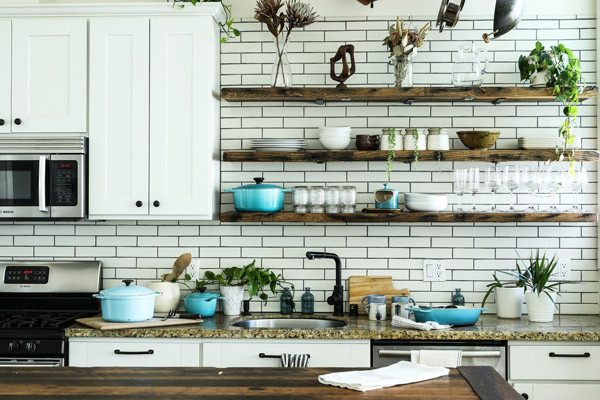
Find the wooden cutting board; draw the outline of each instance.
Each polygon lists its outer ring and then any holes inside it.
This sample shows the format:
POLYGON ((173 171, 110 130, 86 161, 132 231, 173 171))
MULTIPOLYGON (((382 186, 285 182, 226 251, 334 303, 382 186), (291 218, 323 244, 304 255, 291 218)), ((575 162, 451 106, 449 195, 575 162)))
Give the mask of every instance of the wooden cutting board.
POLYGON ((349 289, 349 304, 358 304, 359 314, 367 314, 366 310, 362 307, 361 302, 364 297, 371 294, 375 294, 386 295, 386 301, 388 313, 391 311, 391 295, 410 295, 409 290, 408 289, 396 290, 393 285, 393 280, 391 276, 351 276, 348 283, 349 289))
POLYGON ((103 330, 113 330, 137 328, 157 328, 169 326, 189 325, 203 323, 203 319, 188 319, 170 318, 163 322, 161 318, 154 318, 148 321, 131 323, 124 323, 110 322, 106 321, 100 317, 93 317, 91 318, 82 318, 75 320, 77 322, 96 329, 103 330))

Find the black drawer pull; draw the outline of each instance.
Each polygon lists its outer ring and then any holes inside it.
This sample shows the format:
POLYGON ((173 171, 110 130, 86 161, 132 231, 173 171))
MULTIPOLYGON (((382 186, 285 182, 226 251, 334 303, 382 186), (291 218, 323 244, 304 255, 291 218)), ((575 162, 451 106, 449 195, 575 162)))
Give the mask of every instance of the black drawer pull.
POLYGON ((582 354, 557 354, 553 352, 549 352, 549 357, 569 358, 587 358, 591 357, 591 354, 588 352, 586 352, 582 354))
MULTIPOLYGON (((268 355, 264 353, 259 353, 259 358, 280 358, 283 356, 279 355, 268 355)), ((306 355, 308 356, 309 359, 310 357, 310 355, 306 355)))
POLYGON ((154 350, 151 349, 146 351, 122 351, 118 349, 116 349, 115 351, 114 349, 114 354, 121 355, 149 355, 154 354, 154 350))

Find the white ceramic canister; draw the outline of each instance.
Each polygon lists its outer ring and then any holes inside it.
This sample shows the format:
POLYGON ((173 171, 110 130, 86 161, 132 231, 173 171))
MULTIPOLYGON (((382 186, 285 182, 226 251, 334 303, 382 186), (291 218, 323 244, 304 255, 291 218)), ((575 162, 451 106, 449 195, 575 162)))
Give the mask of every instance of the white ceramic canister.
POLYGON ((521 317, 522 313, 522 307, 524 295, 524 288, 497 287, 495 290, 496 305, 498 318, 503 318, 516 319, 521 317))
POLYGON ((180 288, 179 283, 158 281, 151 281, 146 285, 150 289, 162 293, 160 296, 156 297, 155 301, 154 312, 159 313, 167 313, 173 310, 177 310, 179 306, 181 297, 180 288))
MULTIPOLYGON (((393 132, 393 128, 383 128, 382 132, 380 149, 383 151, 389 151, 389 137, 393 132)), ((396 128, 395 131, 396 140, 395 141, 395 150, 403 150, 403 138, 402 129, 396 128)))
POLYGON ((243 299, 244 291, 244 286, 221 286, 220 291, 222 295, 225 299, 223 303, 224 310, 224 314, 232 316, 240 315, 241 309, 241 304, 243 299))
POLYGON ((447 129, 443 128, 429 128, 428 131, 429 133, 427 137, 427 150, 449 150, 449 137, 447 131, 447 129))
POLYGON ((525 295, 527 304, 528 318, 529 322, 552 322, 554 317, 555 306, 553 302, 556 300, 556 292, 550 293, 550 299, 545 293, 537 294, 539 293, 526 292, 525 295))
POLYGON ((426 136, 423 129, 408 128, 404 137, 404 150, 415 150, 415 146, 419 150, 426 150, 426 136), (415 144, 415 134, 418 135, 418 139, 415 144))

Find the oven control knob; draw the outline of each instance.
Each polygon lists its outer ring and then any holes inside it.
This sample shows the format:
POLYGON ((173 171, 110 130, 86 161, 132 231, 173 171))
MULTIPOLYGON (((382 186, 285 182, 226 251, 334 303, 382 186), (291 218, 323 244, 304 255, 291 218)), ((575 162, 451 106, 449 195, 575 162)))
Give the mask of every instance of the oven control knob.
POLYGON ((25 343, 25 351, 28 353, 32 353, 36 351, 37 347, 35 343, 31 341, 25 343))
POLYGON ((11 353, 16 353, 19 349, 19 345, 17 341, 12 341, 8 343, 8 352, 11 353))

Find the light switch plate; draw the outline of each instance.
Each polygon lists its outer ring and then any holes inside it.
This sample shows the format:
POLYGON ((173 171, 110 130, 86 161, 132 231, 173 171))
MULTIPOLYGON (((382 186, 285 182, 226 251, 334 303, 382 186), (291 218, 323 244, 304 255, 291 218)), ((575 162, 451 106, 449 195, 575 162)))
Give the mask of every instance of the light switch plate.
POLYGON ((192 281, 195 281, 200 279, 200 270, 198 262, 198 260, 192 260, 191 264, 186 268, 186 272, 185 273, 190 275, 192 281))
POLYGON ((423 261, 423 281, 446 281, 446 265, 445 260, 433 260, 427 259, 423 261))
POLYGON ((571 279, 571 259, 559 259, 558 263, 553 273, 550 277, 550 281, 563 281, 571 279))

